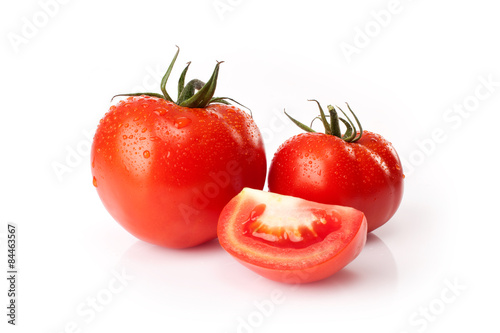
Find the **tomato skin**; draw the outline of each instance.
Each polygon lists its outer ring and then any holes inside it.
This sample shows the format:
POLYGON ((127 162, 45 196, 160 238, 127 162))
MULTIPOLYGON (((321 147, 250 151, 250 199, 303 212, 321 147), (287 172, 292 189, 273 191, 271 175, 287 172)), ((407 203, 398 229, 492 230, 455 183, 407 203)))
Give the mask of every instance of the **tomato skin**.
MULTIPOLYGON (((303 205, 312 209, 318 208, 337 211, 343 216, 342 229, 329 235, 323 240, 314 245, 299 249, 295 248, 284 249, 270 245, 264 242, 260 242, 245 236, 243 231, 246 218, 253 208, 265 201, 269 203, 270 200, 259 200, 251 193, 262 192, 247 189, 243 189, 240 193, 227 204, 220 215, 218 229, 219 244, 238 261, 246 267, 262 276, 275 281, 292 284, 313 282, 329 277, 344 267, 357 257, 365 245, 367 236, 367 222, 363 213, 353 208, 321 204, 296 198, 303 205)), ((282 208, 285 215, 290 211, 286 208, 282 208)), ((272 195, 284 197, 276 194, 272 195)))
POLYGON ((244 187, 263 189, 266 175, 266 160, 261 134, 250 116, 233 106, 213 104, 203 109, 181 107, 163 99, 145 96, 127 98, 111 108, 101 121, 95 135, 91 151, 92 173, 97 191, 106 209, 125 229, 138 238, 150 243, 172 248, 192 247, 215 238, 218 217, 224 205, 244 187))
POLYGON ((394 214, 398 208, 402 199, 403 191, 403 170, 397 153, 390 143, 378 134, 367 131, 363 131, 362 137, 357 142, 349 143, 337 137, 320 133, 302 133, 289 139, 279 147, 273 158, 269 171, 269 190, 276 193, 294 196, 317 202, 353 207, 363 212, 368 220, 368 232, 373 231, 387 222, 394 214))

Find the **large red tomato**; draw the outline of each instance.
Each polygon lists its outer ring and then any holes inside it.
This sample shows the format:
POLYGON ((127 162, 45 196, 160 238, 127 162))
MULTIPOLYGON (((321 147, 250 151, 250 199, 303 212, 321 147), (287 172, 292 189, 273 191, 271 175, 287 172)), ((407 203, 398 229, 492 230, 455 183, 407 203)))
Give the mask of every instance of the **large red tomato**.
POLYGON ((319 102, 320 118, 325 126, 325 133, 319 133, 291 118, 295 123, 308 132, 300 134, 289 139, 279 147, 272 160, 269 172, 269 191, 294 196, 317 202, 353 207, 363 212, 367 219, 369 232, 383 225, 394 215, 400 204, 403 193, 403 172, 400 160, 396 151, 390 143, 378 134, 362 130, 358 120, 354 114, 360 132, 346 115, 347 120, 338 117, 335 108, 329 106, 331 122, 328 122, 319 102), (339 119, 347 126, 345 135, 340 134, 339 119))
POLYGON ((113 106, 100 122, 94 138, 91 155, 93 182, 104 205, 111 215, 129 232, 142 240, 165 247, 178 248, 191 247, 215 238, 218 218, 223 207, 244 187, 263 189, 266 175, 266 160, 261 134, 250 116, 234 106, 227 105, 225 99, 212 97, 215 88, 220 62, 216 67, 212 76, 206 84, 198 80, 193 80, 184 87, 184 78, 187 68, 183 72, 179 81, 179 98, 175 104, 165 90, 165 85, 176 58, 177 54, 162 82, 163 95, 151 93, 133 94, 113 106))

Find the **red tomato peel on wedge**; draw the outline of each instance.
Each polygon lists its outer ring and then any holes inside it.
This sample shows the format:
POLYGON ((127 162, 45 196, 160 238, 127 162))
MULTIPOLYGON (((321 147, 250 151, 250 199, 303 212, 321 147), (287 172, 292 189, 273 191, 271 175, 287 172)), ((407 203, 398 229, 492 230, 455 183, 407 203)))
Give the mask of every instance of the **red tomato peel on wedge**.
POLYGON ((218 229, 219 242, 224 249, 246 267, 271 280, 287 283, 306 283, 320 280, 329 277, 344 267, 357 257, 366 243, 367 231, 367 221, 363 213, 353 208, 341 206, 323 204, 283 195, 248 188, 244 189, 226 205, 219 218, 218 229))

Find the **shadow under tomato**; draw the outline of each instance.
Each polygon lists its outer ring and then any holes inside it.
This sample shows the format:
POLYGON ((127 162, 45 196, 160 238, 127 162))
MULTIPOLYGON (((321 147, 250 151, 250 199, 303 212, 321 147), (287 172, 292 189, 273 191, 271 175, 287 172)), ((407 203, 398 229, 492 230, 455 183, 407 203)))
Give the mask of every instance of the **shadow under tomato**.
POLYGON ((239 264, 221 248, 217 239, 208 242, 192 248, 184 249, 169 249, 149 244, 138 240, 127 249, 116 265, 125 269, 127 273, 132 275, 143 284, 145 293, 158 294, 168 286, 172 287, 204 290, 213 289, 214 284, 239 289, 238 285, 256 292, 262 288, 277 287, 290 290, 294 295, 307 294, 311 297, 323 298, 332 296, 342 298, 347 297, 351 294, 360 294, 367 305, 391 299, 397 288, 397 267, 392 253, 385 243, 375 234, 369 234, 365 247, 359 256, 350 264, 329 278, 312 283, 295 285, 276 282, 263 278, 239 264), (254 282, 259 279, 259 283, 254 282))
POLYGON ((155 245, 139 240, 134 243, 125 251, 120 260, 121 264, 128 265, 132 265, 136 263, 144 264, 148 262, 153 262, 157 260, 163 261, 163 260, 167 259, 176 261, 181 260, 185 261, 191 258, 198 260, 201 257, 212 257, 214 252, 218 252, 223 251, 219 244, 218 239, 215 239, 191 248, 179 249, 171 249, 155 245))
MULTIPOLYGON (((213 270, 217 263, 218 258, 225 254, 218 241, 219 240, 215 239, 198 246, 186 249, 170 249, 150 244, 139 240, 134 243, 126 250, 117 263, 117 267, 123 267, 126 271, 140 279, 144 284, 159 285, 167 283, 181 286, 188 283, 196 282, 196 278, 200 276, 204 276, 207 271, 213 270)), ((200 285, 204 284, 203 280, 200 285)))
POLYGON ((357 311, 373 311, 374 307, 381 311, 392 303, 397 293, 398 283, 398 274, 397 265, 393 255, 389 248, 379 237, 371 232, 368 236, 366 245, 358 257, 343 269, 332 276, 326 279, 302 285, 295 285, 293 288, 298 297, 308 297, 324 303, 328 306, 337 307, 332 300, 345 302, 344 305, 355 307, 357 311), (356 301, 354 305, 352 299, 356 301))
POLYGON ((346 267, 328 278, 318 281, 303 285, 307 288, 309 287, 312 288, 335 288, 339 287, 342 288, 346 288, 352 285, 356 285, 362 278, 361 274, 360 274, 354 270, 350 269, 346 267))

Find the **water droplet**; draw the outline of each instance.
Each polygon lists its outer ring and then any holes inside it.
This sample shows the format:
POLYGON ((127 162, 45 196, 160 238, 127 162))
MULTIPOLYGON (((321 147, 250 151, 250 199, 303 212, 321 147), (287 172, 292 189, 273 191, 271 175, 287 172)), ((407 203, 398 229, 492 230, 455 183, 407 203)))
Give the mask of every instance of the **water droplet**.
POLYGON ((146 149, 143 153, 144 158, 149 158, 150 156, 150 152, 147 150, 146 149))
POLYGON ((160 116, 165 114, 166 112, 167 111, 163 108, 158 108, 154 110, 154 114, 155 112, 157 115, 161 115, 160 116))
POLYGON ((93 187, 94 185, 97 189, 97 180, 95 176, 93 178, 93 187))
POLYGON ((174 124, 176 128, 183 128, 189 125, 192 121, 190 118, 184 117, 180 117, 176 119, 175 120, 174 124))
POLYGON ((140 137, 139 140, 146 140, 146 137, 140 137))
POLYGON ((128 138, 127 135, 123 135, 123 139, 127 139, 128 138))
POLYGON ((147 131, 147 128, 146 127, 142 129, 141 132, 143 133, 147 131))

